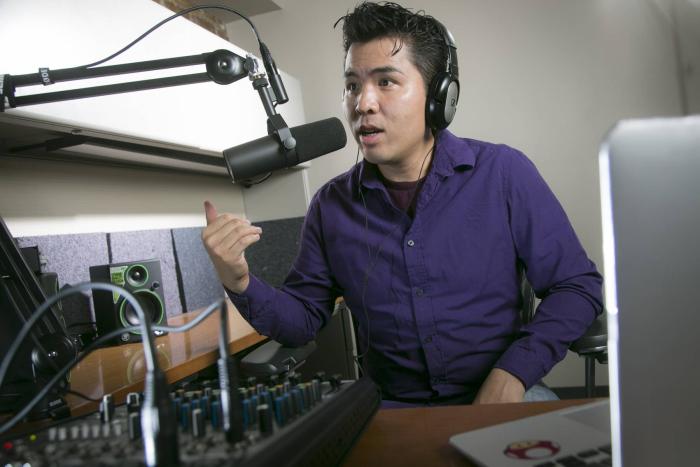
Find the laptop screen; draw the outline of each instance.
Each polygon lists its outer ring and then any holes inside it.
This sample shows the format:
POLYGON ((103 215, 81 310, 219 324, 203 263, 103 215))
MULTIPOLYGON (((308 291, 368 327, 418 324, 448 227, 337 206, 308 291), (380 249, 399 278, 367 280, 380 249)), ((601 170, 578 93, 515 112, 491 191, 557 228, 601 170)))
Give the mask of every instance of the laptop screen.
POLYGON ((608 323, 611 419, 614 464, 628 466, 697 465, 697 435, 700 431, 700 374, 696 369, 700 340, 697 333, 700 325, 700 116, 683 118, 622 121, 611 131, 601 149, 599 158, 604 239, 605 289, 608 323))

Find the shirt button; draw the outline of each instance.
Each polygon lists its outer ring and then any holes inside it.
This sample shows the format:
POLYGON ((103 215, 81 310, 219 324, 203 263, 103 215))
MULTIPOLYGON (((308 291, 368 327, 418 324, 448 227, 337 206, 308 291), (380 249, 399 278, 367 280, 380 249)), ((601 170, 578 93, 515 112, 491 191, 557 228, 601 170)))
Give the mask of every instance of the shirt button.
POLYGON ((422 297, 424 293, 423 289, 419 287, 415 288, 415 295, 419 297, 422 297))
POLYGON ((408 240, 408 242, 407 243, 409 247, 413 247, 415 244, 414 240, 408 240))
POLYGON ((428 344, 432 342, 432 336, 429 336, 425 338, 424 341, 425 344, 428 344))

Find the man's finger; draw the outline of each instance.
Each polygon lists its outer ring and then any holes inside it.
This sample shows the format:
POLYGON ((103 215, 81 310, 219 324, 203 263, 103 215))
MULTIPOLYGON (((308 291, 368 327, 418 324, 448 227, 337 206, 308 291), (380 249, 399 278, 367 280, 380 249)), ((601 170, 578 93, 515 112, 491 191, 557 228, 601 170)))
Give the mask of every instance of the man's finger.
POLYGON ((215 221, 218 216, 218 213, 215 207, 210 201, 206 200, 204 203, 205 212, 207 224, 208 225, 215 221))
POLYGON ((229 249, 229 253, 232 258, 238 258, 239 256, 243 257, 245 250, 251 245, 259 241, 261 237, 260 233, 254 233, 252 234, 248 234, 241 238, 233 245, 229 249))

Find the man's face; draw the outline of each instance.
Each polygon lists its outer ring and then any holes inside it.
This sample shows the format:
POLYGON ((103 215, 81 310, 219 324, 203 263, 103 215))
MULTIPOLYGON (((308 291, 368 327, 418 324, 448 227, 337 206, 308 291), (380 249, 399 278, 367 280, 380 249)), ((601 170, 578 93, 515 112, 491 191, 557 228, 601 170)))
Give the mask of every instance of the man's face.
POLYGON ((345 114, 355 137, 366 159, 378 165, 404 166, 420 164, 433 142, 432 134, 425 124, 426 87, 420 72, 410 60, 409 45, 405 43, 398 53, 392 55, 397 41, 393 38, 379 38, 368 42, 352 44, 347 53, 345 64, 345 89, 343 98, 345 114))

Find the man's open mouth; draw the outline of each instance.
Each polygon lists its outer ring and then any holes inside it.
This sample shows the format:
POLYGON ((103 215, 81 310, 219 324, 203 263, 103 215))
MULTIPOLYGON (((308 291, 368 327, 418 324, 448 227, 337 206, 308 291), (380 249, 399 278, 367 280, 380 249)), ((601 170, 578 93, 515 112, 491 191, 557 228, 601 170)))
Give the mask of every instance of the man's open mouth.
POLYGON ((377 134, 382 132, 384 131, 380 129, 375 127, 370 127, 362 126, 359 131, 359 135, 362 136, 369 136, 377 134))

